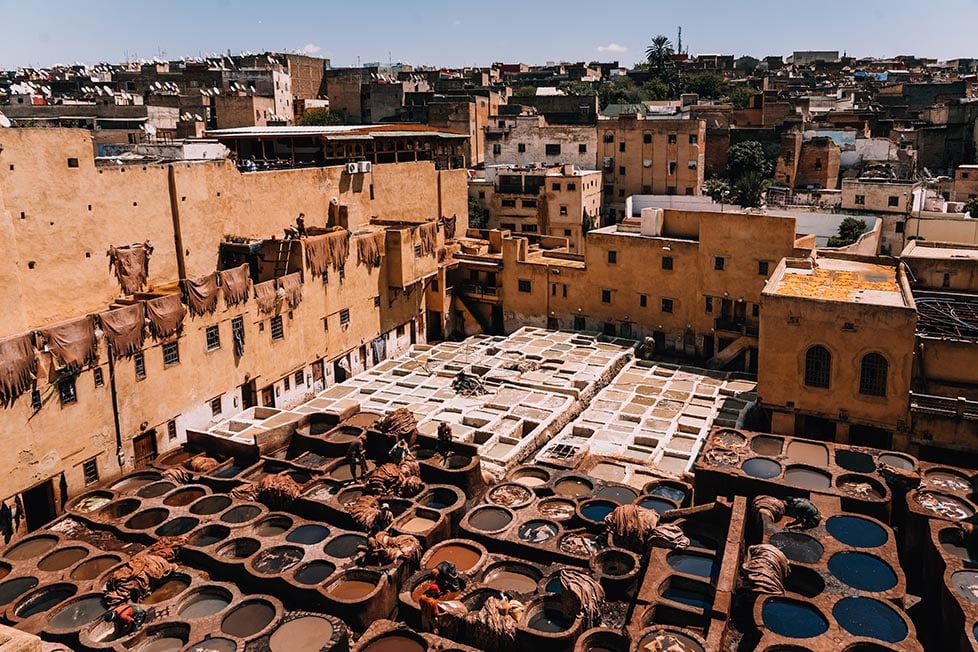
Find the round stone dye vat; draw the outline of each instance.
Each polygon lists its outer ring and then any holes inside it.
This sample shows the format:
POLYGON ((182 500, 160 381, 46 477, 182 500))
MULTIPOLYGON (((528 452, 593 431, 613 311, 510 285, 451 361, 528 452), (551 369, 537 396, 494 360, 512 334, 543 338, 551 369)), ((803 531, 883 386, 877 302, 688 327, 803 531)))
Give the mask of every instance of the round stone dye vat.
POLYGON ((24 598, 14 611, 15 615, 19 618, 28 618, 32 616, 49 610, 73 596, 77 593, 77 587, 72 584, 55 584, 38 590, 24 598))
POLYGON ((550 481, 550 473, 546 470, 539 467, 534 467, 530 466, 515 469, 510 476, 510 480, 524 486, 532 488, 541 486, 550 481))
POLYGON ((904 640, 907 636, 909 631, 906 622, 893 608, 881 601, 872 598, 857 596, 844 598, 835 604, 832 612, 835 619, 843 629, 855 636, 861 636, 880 640, 892 643, 897 643, 904 640))
POLYGON ((151 591, 148 596, 142 599, 141 603, 150 605, 162 603, 179 595, 185 591, 190 585, 190 577, 183 575, 173 575, 168 577, 160 584, 151 591))
POLYGON ((202 498, 193 504, 189 509, 191 513, 199 515, 208 515, 215 514, 222 511, 232 504, 232 498, 222 495, 213 495, 202 498))
POLYGON ((554 489, 555 494, 566 497, 577 498, 591 493, 593 489, 593 484, 588 480, 582 477, 576 476, 568 476, 556 482, 554 489))
POLYGON ((154 531, 157 536, 177 536, 185 534, 199 525, 199 519, 192 517, 179 517, 168 521, 154 531))
POLYGON ((825 582, 821 575, 813 569, 802 566, 790 565, 790 572, 785 580, 784 585, 787 591, 793 592, 808 598, 812 598, 822 593, 825 589, 825 582))
POLYGON ((450 489, 438 487, 430 490, 421 495, 417 500, 418 504, 431 509, 440 510, 455 506, 460 500, 458 495, 450 489))
POLYGON ((237 652, 238 646, 237 641, 221 637, 216 638, 209 638, 198 642, 190 646, 190 652, 237 652))
POLYGON ((166 481, 162 481, 149 484, 142 487, 136 491, 136 495, 143 498, 156 498, 169 492, 177 487, 174 483, 166 481))
POLYGON ((824 552, 824 548, 820 542, 811 536, 795 532, 778 532, 771 536, 769 542, 783 552, 788 559, 798 562, 813 564, 818 562, 824 552))
POLYGON ((121 557, 110 555, 100 555, 86 560, 73 569, 70 575, 70 579, 82 581, 94 580, 122 561, 121 557))
POLYGON ((119 500, 113 501, 107 504, 101 509, 97 513, 98 518, 105 521, 115 521, 135 512, 141 505, 141 500, 134 498, 127 498, 119 500))
POLYGON ((347 602, 354 602, 364 599, 376 590, 380 579, 378 574, 364 571, 347 571, 338 579, 329 585, 325 592, 332 598, 347 602))
POLYGON ((427 644, 421 639, 412 637, 402 634, 389 634, 370 642, 366 646, 362 648, 362 652, 425 652, 428 648, 427 644))
MULTIPOLYGON (((584 652, 628 652, 629 648, 628 639, 622 634, 618 632, 601 629, 592 629, 584 633, 580 639, 580 649, 584 652)), ((692 648, 688 648, 692 652, 692 648)))
POLYGON ((786 454, 791 462, 821 468, 827 466, 829 459, 828 448, 823 444, 798 440, 793 440, 788 445, 786 454))
POLYGON ((350 558, 358 555, 358 547, 366 544, 367 540, 366 536, 357 534, 342 534, 331 539, 324 545, 324 552, 332 557, 340 559, 350 558))
POLYGON ((162 480, 161 474, 154 472, 139 472, 125 476, 110 486, 111 489, 121 492, 131 492, 145 485, 162 480))
POLYGON ((227 590, 219 587, 205 587, 194 591, 179 604, 177 614, 180 618, 189 620, 209 617, 223 610, 231 604, 232 596, 227 590))
POLYGON ((956 472, 946 469, 941 468, 928 470, 924 475, 924 480, 928 486, 932 486, 940 490, 958 493, 969 493, 973 490, 971 481, 966 477, 956 472))
POLYGON ((883 498, 885 494, 885 489, 876 479, 865 475, 851 474, 845 474, 838 477, 836 481, 836 487, 841 491, 856 498, 863 499, 879 500, 883 498))
POLYGON ((259 521, 254 527, 254 533, 260 537, 275 537, 283 534, 293 527, 293 521, 290 517, 276 515, 259 521))
POLYGON ((592 499, 581 503, 578 507, 579 515, 587 521, 598 524, 603 523, 606 517, 619 506, 617 503, 602 499, 592 499))
POLYGON ((169 510, 162 508, 154 508, 138 512, 126 521, 125 527, 130 529, 141 530, 157 527, 167 519, 169 515, 169 510))
POLYGON ((6 605, 13 601, 28 591, 34 588, 39 584, 39 580, 34 577, 20 577, 0 583, 0 605, 6 605))
POLYGON ((489 566, 483 576, 483 583, 508 594, 527 594, 535 592, 542 575, 540 571, 534 567, 516 562, 502 562, 489 566))
POLYGON ((106 608, 100 595, 87 595, 79 598, 58 609, 51 617, 48 623, 49 627, 61 630, 77 630, 101 617, 105 613, 106 608))
POLYGON ((269 638, 269 648, 271 652, 319 652, 332 638, 334 631, 332 623, 327 619, 311 615, 306 615, 289 621, 278 626, 269 638))
POLYGON ((889 466, 899 469, 911 471, 915 468, 916 464, 911 458, 894 453, 883 453, 878 456, 878 461, 889 466))
POLYGON ((944 529, 939 532, 939 541, 945 553, 950 556, 964 561, 967 567, 974 567, 978 562, 978 547, 963 535, 963 533, 956 527, 950 527, 944 529))
POLYGON ((186 639, 182 636, 164 633, 160 635, 149 639, 135 649, 135 652, 177 652, 182 649, 186 643, 186 639))
POLYGON ((432 553, 427 558, 424 563, 425 568, 434 569, 439 563, 446 562, 453 563, 459 572, 464 573, 476 567, 483 557, 483 551, 466 542, 456 540, 443 543, 432 549, 432 553))
POLYGON ((259 506, 247 504, 248 505, 238 505, 228 510, 224 513, 220 517, 223 522, 235 524, 244 523, 252 520, 261 515, 263 511, 259 506))
POLYGON ((826 529, 832 537, 844 544, 860 548, 872 548, 881 546, 888 541, 888 533, 883 527, 870 520, 856 516, 840 515, 830 517, 825 524, 826 529))
POLYGON ((113 496, 112 492, 102 491, 94 491, 83 495, 75 500, 71 505, 70 509, 79 512, 87 513, 96 511, 112 500, 113 496))
POLYGON ((306 524, 298 527, 291 531, 286 537, 287 542, 305 545, 311 545, 316 544, 326 539, 329 534, 329 529, 324 526, 313 524, 306 524))
POLYGON ((869 592, 881 592, 889 590, 896 586, 898 581, 897 575, 889 565, 880 558, 873 555, 861 552, 847 552, 835 553, 828 561, 828 568, 833 575, 845 584, 858 590, 869 592))
POLYGON ((489 501, 495 504, 513 508, 523 507, 531 502, 535 497, 534 491, 518 483, 511 482, 497 485, 487 492, 487 497, 489 501))
POLYGON ((198 487, 189 487, 177 490, 168 495, 163 501, 164 504, 170 506, 185 506, 190 504, 206 495, 206 491, 202 488, 198 487))
POLYGON ((236 538, 220 546, 217 550, 217 556, 226 559, 244 559, 252 556, 261 548, 261 544, 257 539, 249 538, 236 538))
POLYGON ((688 635, 671 629, 669 630, 654 628, 653 630, 644 632, 639 639, 638 650, 642 651, 650 649, 654 649, 669 650, 678 647, 686 652, 706 652, 705 648, 700 642, 688 635))
POLYGON ((628 487, 617 485, 609 485, 599 490, 595 495, 596 497, 607 500, 620 504, 618 505, 631 503, 636 499, 638 495, 636 491, 628 487))
POLYGON ((714 557, 707 555, 693 552, 677 551, 673 551, 667 554, 666 558, 668 565, 677 572, 696 576, 709 579, 715 579, 719 571, 719 567, 714 557))
POLYGON ((16 544, 3 555, 6 559, 17 561, 31 559, 39 556, 53 549, 58 542, 58 538, 54 536, 40 535, 22 541, 16 544))
POLYGON ((236 607, 222 620, 221 631, 228 635, 239 638, 250 638, 271 624, 276 615, 276 609, 270 602, 260 599, 244 600, 240 605, 236 607))
POLYGON ((764 435, 752 437, 750 446, 751 450, 760 455, 771 457, 775 457, 781 455, 784 443, 783 438, 764 435))
POLYGON ((781 465, 776 461, 761 457, 756 457, 746 460, 741 467, 746 475, 761 479, 768 479, 776 477, 781 473, 781 465))
POLYGON ((654 496, 642 496, 638 501, 638 505, 643 508, 653 510, 660 514, 677 508, 676 504, 666 498, 654 496))
POLYGON ((470 527, 485 532, 498 532, 509 526, 513 519, 512 513, 506 508, 495 506, 484 506, 476 509, 469 513, 468 520, 470 527))
POLYGON ((790 466, 785 469, 784 478, 785 484, 795 487, 810 490, 822 490, 831 488, 832 484, 832 478, 830 474, 816 469, 802 466, 790 466))
POLYGON ((564 535, 560 540, 558 546, 560 550, 566 553, 580 557, 589 557, 608 546, 604 537, 596 534, 580 533, 564 535))
POLYGON ((276 546, 259 553, 250 564, 256 572, 268 575, 277 575, 291 568, 300 562, 305 554, 302 548, 295 546, 276 546))
POLYGON ((311 586, 320 584, 330 577, 335 572, 336 567, 328 561, 319 560, 321 561, 313 561, 298 567, 294 573, 295 581, 300 584, 311 586))
POLYGON ((574 622, 574 615, 566 612, 558 599, 544 598, 543 600, 531 605, 527 610, 524 619, 525 626, 530 629, 549 634, 557 634, 569 630, 574 622))
POLYGON ((796 638, 800 639, 816 637, 826 632, 829 626, 827 619, 817 608, 810 604, 786 598, 773 598, 765 601, 762 608, 762 620, 765 627, 776 634, 789 638, 796 638))
POLYGON ((978 603, 978 572, 967 570, 955 572, 951 576, 951 583, 957 593, 968 601, 974 603, 978 603))
POLYGON ((89 555, 89 551, 86 548, 73 546, 60 549, 47 555, 38 562, 37 566, 39 570, 49 572, 62 570, 71 566, 80 561, 89 555))
POLYGON ((919 491, 912 494, 913 499, 923 508, 945 518, 952 520, 963 520, 975 514, 974 509, 963 500, 949 494, 931 491, 919 491))
POLYGON ((190 544, 196 547, 204 547, 209 546, 224 540, 230 535, 230 528, 220 525, 208 525, 193 532, 188 536, 190 544))
POLYGON ((520 540, 533 544, 543 543, 552 539, 556 536, 559 530, 559 526, 555 523, 543 520, 531 520, 520 526, 517 533, 520 540))
POLYGON ((835 460, 837 465, 842 468, 857 473, 871 473, 876 471, 876 463, 871 455, 862 452, 844 449, 837 449, 835 453, 835 460))
POLYGON ((664 483, 651 483, 645 487, 645 493, 653 497, 657 497, 666 499, 678 505, 682 504, 688 495, 688 489, 680 485, 662 482, 664 483))
POLYGON ((569 499, 561 498, 548 498, 540 501, 537 505, 537 509, 541 515, 555 521, 566 521, 574 517, 576 513, 576 503, 569 499))

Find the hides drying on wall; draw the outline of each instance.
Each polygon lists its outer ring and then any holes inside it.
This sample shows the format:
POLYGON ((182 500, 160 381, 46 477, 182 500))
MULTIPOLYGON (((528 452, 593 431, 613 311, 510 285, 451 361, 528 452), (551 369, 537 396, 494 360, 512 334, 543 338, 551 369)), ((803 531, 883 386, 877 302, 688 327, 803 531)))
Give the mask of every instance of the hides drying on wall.
POLYGON ((99 319, 106 339, 111 347, 113 354, 116 359, 132 355, 141 349, 144 342, 145 308, 142 302, 129 305, 101 313, 99 319))
POLYGON ((118 247, 110 247, 107 253, 110 263, 124 294, 133 294, 141 291, 145 288, 148 276, 148 264, 153 248, 147 242, 118 247))
POLYGON ((191 315, 198 316, 215 312, 217 308, 218 280, 217 272, 213 272, 193 279, 184 279, 183 284, 184 296, 191 315))
POLYGON ((85 316, 38 331, 43 338, 58 368, 63 368, 76 373, 84 366, 96 360, 98 351, 94 320, 93 316, 85 316))
POLYGON ((35 377, 37 370, 37 360, 31 334, 24 334, 0 340, 0 402, 6 403, 14 399, 28 389, 35 377))
POLYGON ((249 281, 249 265, 246 263, 234 268, 218 272, 220 279, 226 304, 229 307, 246 302, 249 295, 248 289, 249 281))
POLYGON ((150 331, 156 339, 163 339, 176 333, 182 326, 187 310, 181 301, 180 295, 176 294, 162 296, 146 301, 146 314, 149 321, 150 331))

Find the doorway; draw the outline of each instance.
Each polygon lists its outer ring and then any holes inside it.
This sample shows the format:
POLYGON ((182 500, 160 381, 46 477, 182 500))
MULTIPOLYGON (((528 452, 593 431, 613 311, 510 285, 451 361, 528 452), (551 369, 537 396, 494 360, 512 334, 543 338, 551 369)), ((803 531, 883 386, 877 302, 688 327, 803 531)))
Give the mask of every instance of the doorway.
POLYGON ((22 494, 27 531, 33 531, 44 526, 57 516, 57 510, 55 505, 53 479, 48 480, 26 491, 22 494))
POLYGON ((257 390, 255 381, 251 381, 241 386, 241 396, 243 409, 247 409, 257 405, 257 390))
POLYGON ((275 394, 273 385, 269 385, 261 390, 261 406, 275 408, 275 394))
POLYGON ((149 463, 156 458, 157 454, 156 429, 150 429, 133 438, 134 460, 134 466, 138 469, 146 467, 149 463))

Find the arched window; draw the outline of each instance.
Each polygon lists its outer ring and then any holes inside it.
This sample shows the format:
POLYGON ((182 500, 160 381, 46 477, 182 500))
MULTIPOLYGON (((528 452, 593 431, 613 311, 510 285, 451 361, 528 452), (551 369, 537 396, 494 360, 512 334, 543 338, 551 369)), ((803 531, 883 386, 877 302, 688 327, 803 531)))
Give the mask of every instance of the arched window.
POLYGON ((804 381, 806 386, 828 388, 830 379, 831 367, 831 355, 829 351, 822 346, 816 345, 807 350, 805 360, 805 379, 804 381))
POLYGON ((869 353, 862 358, 861 362, 859 392, 864 395, 886 397, 886 392, 888 369, 888 363, 885 357, 878 353, 869 353))

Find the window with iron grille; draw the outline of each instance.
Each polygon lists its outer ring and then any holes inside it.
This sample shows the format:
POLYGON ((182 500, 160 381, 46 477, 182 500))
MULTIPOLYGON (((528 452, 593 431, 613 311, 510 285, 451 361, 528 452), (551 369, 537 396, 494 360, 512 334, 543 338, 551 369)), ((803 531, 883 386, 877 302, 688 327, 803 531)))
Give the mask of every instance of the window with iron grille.
POLYGON ((888 370, 888 363, 885 357, 878 353, 869 353, 862 358, 860 372, 860 381, 859 392, 864 395, 886 397, 886 390, 888 370))
POLYGON ((61 379, 58 383, 60 401, 62 405, 65 405, 73 403, 77 401, 77 396, 75 382, 75 376, 71 374, 71 376, 61 379))
POLYGON ((646 294, 641 294, 640 297, 640 307, 647 307, 647 302, 648 298, 646 294))
POLYGON ((146 377, 146 373, 144 355, 142 352, 137 352, 134 356, 134 364, 135 374, 137 379, 143 379, 146 377))
POLYGON ((769 261, 758 261, 758 275, 767 276, 769 272, 769 261))
POLYGON ((278 315, 271 318, 270 323, 271 337, 273 341, 281 340, 284 339, 284 329, 282 315, 278 315))
POLYGON ((713 297, 705 297, 705 313, 713 313, 713 297))
POLYGON ((168 366, 179 363, 179 350, 177 341, 163 344, 162 348, 164 365, 168 366))
POLYGON ((375 308, 379 308, 381 304, 380 297, 379 295, 373 298, 373 304, 375 308))
POLYGON ((290 391, 291 387, 291 379, 288 375, 283 378, 283 385, 284 391, 290 391))
POLYGON ((232 336, 234 343, 235 353, 239 356, 243 355, 245 342, 243 317, 239 316, 231 319, 232 336))
POLYGON ((39 390, 35 389, 31 391, 31 404, 32 410, 36 412, 36 411, 40 410, 43 405, 41 394, 39 390))
POLYGON ((661 308, 662 312, 667 313, 672 313, 673 311, 674 304, 672 299, 663 298, 661 301, 661 308))
POLYGON ((219 349, 221 345, 220 340, 219 325, 214 325, 206 328, 205 333, 206 349, 209 351, 219 349))
POLYGON ((175 420, 170 420, 167 424, 167 430, 168 438, 171 442, 177 438, 177 431, 176 424, 175 420))
POLYGON ((523 279, 518 279, 518 291, 527 293, 531 292, 531 281, 523 279))
POLYGON ((607 252, 608 264, 617 264, 617 250, 610 250, 607 252))
POLYGON ((210 400, 209 402, 212 414, 212 416, 219 416, 222 412, 222 397, 218 396, 210 400))
POLYGON ((304 374, 302 370, 299 370, 294 373, 294 383, 296 387, 304 385, 304 374))
POLYGON ((99 473, 98 469, 97 458, 93 458, 83 462, 82 467, 85 485, 91 485, 97 483, 99 480, 99 473))
POLYGON ((829 351, 822 346, 816 345, 809 348, 806 353, 805 360, 805 370, 804 385, 812 387, 829 388, 831 369, 831 355, 829 351))
POLYGON ((545 154, 548 156, 553 156, 560 155, 561 151, 561 144, 545 144, 545 154))
POLYGON ((601 294, 601 299, 603 303, 611 303, 611 294, 612 296, 611 290, 607 289, 602 289, 601 294))
POLYGON ((348 326, 350 322, 350 313, 349 309, 342 309, 339 314, 340 316, 340 322, 341 326, 348 326))
POLYGON ((93 375, 95 387, 100 387, 104 386, 104 379, 103 370, 100 368, 95 368, 93 371, 93 375))
POLYGON ((422 256, 422 248, 420 244, 416 245, 414 245, 414 254, 415 258, 421 258, 422 256))
POLYGON ((725 261, 724 257, 714 257, 714 269, 717 271, 723 271, 725 268, 725 261))

